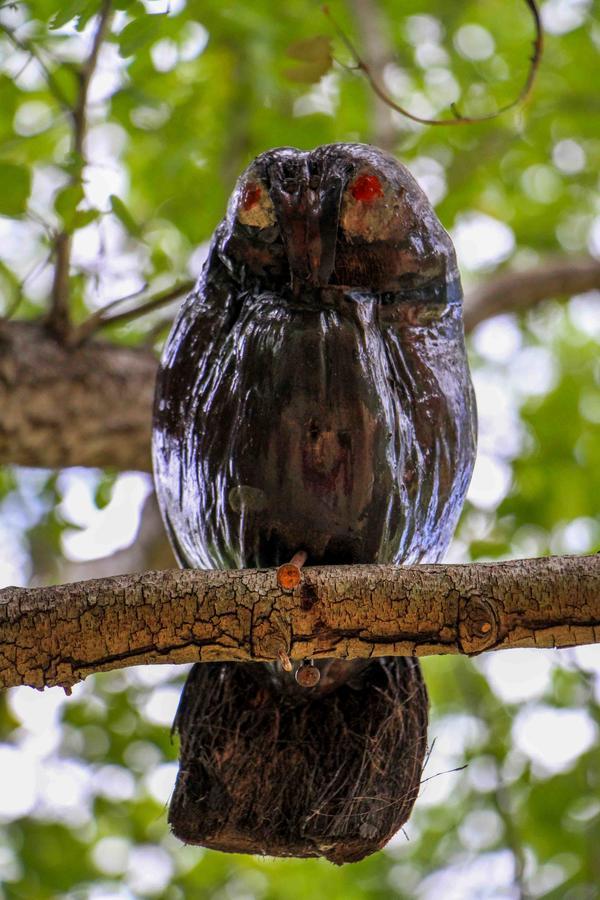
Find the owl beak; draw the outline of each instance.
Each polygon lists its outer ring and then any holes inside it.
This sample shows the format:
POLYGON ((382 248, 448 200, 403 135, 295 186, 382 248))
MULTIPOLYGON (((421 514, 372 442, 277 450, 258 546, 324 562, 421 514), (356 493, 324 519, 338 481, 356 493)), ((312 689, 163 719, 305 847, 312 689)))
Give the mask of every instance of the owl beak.
POLYGON ((325 190, 308 190, 309 198, 309 212, 307 216, 307 249, 311 283, 316 286, 326 287, 330 282, 334 271, 342 190, 342 186, 331 179, 325 190))
POLYGON ((313 288, 324 287, 329 284, 334 270, 338 225, 341 205, 342 185, 329 177, 324 188, 325 179, 321 178, 319 184, 311 188, 308 170, 296 172, 294 178, 271 178, 271 196, 283 238, 290 269, 291 281, 294 292, 298 293, 308 286, 313 288))

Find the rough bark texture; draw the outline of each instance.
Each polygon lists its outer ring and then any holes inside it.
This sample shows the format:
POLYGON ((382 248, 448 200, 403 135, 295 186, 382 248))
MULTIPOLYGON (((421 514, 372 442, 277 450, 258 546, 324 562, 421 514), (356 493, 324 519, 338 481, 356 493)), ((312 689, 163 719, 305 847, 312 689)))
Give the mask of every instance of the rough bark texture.
POLYGON ((47 467, 92 466, 150 470, 151 409, 157 366, 154 357, 147 351, 94 341, 77 348, 63 347, 41 324, 20 322, 0 323, 0 463, 47 467))
POLYGON ((353 658, 450 653, 476 654, 486 650, 522 647, 563 647, 600 641, 600 555, 585 557, 556 557, 489 564, 452 565, 320 567, 303 569, 299 587, 287 594, 278 587, 274 570, 205 571, 195 570, 152 572, 45 588, 6 588, 0 592, 0 688, 23 684, 39 687, 59 684, 69 686, 95 672, 140 664, 238 660, 276 660, 281 650, 293 658, 353 658))

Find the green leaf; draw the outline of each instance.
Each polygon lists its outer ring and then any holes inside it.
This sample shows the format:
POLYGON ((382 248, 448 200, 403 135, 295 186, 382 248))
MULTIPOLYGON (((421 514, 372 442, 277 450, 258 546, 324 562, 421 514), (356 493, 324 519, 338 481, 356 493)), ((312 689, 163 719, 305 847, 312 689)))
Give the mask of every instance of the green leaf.
POLYGON ((84 163, 83 157, 79 154, 71 151, 64 159, 60 166, 61 170, 74 179, 80 179, 82 174, 84 163))
POLYGON ((75 104, 78 92, 79 86, 78 74, 74 65, 68 62, 64 62, 63 64, 54 68, 52 73, 53 77, 53 82, 58 86, 65 101, 71 105, 75 104))
POLYGON ((83 186, 79 183, 66 185, 56 196, 54 207, 56 212, 62 219, 63 226, 67 231, 71 231, 75 229, 76 213, 77 207, 84 197, 83 186))
POLYGON ((0 162, 0 215, 15 217, 22 215, 25 211, 31 187, 31 172, 27 167, 7 162, 0 162))
POLYGON ((156 14, 152 15, 146 14, 138 17, 126 25, 120 33, 118 38, 120 55, 125 58, 134 55, 139 49, 152 42, 160 33, 163 24, 161 14, 156 14))
POLYGON ((292 81, 308 83, 316 83, 330 69, 332 64, 331 39, 321 35, 312 38, 297 41, 288 46, 286 53, 290 57, 299 61, 299 65, 285 71, 286 77, 292 81))
POLYGON ((110 203, 113 214, 118 218, 129 234, 133 236, 139 237, 142 230, 140 226, 133 217, 122 200, 116 195, 110 195, 110 203))
POLYGON ((63 4, 61 9, 53 16, 49 24, 50 29, 57 29, 62 27, 74 18, 84 12, 88 6, 96 6, 88 0, 69 0, 69 2, 63 4))
POLYGON ((108 471, 103 473, 97 484, 94 495, 94 500, 95 504, 98 509, 104 509, 111 501, 115 484, 117 479, 117 472, 108 471))
POLYGON ((85 209, 83 210, 76 210, 73 218, 72 229, 74 231, 83 228, 92 222, 98 219, 100 215, 100 211, 97 209, 85 209))
MULTIPOLYGON (((0 260, 0 316, 13 315, 23 300, 22 286, 21 281, 10 267, 0 260)), ((2 472, 2 467, 0 467, 0 473, 2 472)), ((0 484, 2 479, 0 474, 0 484)))
POLYGON ((77 18, 76 25, 76 30, 80 33, 83 31, 88 23, 99 10, 97 0, 92 0, 81 12, 77 18))

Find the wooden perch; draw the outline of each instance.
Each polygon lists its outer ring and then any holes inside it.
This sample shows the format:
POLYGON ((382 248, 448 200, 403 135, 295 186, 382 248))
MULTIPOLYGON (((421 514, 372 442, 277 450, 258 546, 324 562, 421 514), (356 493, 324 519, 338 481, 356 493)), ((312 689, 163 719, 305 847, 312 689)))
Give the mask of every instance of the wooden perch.
POLYGON ((277 660, 282 649, 292 659, 316 657, 358 658, 399 655, 476 654, 486 650, 525 647, 563 647, 600 642, 600 555, 584 557, 559 557, 464 565, 368 566, 304 568, 298 585, 291 593, 279 588, 275 570, 202 571, 198 570, 171 570, 93 580, 47 588, 7 588, 0 591, 0 687, 71 685, 93 673, 140 664, 225 660, 277 660))

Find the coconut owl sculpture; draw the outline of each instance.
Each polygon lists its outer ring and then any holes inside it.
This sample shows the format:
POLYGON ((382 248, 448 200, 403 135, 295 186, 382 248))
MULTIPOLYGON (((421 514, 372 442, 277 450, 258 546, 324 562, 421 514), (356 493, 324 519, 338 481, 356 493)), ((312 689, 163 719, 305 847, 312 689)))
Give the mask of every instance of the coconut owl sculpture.
MULTIPOLYGON (((164 521, 178 561, 185 568, 244 568, 277 566, 304 550, 308 565, 437 562, 446 550, 462 507, 474 463, 476 434, 475 407, 464 345, 461 286, 452 243, 415 180, 397 160, 372 146, 338 143, 305 152, 286 147, 263 153, 243 172, 214 236, 202 276, 180 311, 166 345, 156 388, 153 446, 156 487, 164 521)), ((382 847, 408 818, 418 792, 426 746, 427 696, 416 658, 386 658, 370 660, 319 660, 320 680, 313 688, 302 687, 277 663, 201 663, 191 669, 174 724, 180 736, 180 769, 170 809, 172 830, 184 841, 222 850, 286 856, 323 856, 338 863, 356 860, 382 847)))

